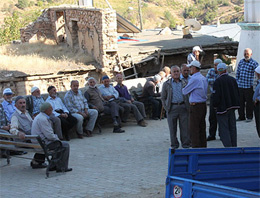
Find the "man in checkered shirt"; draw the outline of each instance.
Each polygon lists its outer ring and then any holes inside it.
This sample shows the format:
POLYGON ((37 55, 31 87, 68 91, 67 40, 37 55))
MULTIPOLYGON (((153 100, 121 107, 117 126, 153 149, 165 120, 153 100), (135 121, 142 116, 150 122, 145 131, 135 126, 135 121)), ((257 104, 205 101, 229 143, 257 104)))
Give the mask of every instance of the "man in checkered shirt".
POLYGON ((244 51, 244 59, 240 60, 238 64, 236 78, 238 84, 240 97, 240 102, 239 117, 236 121, 241 121, 246 119, 247 118, 246 122, 251 122, 253 117, 253 95, 254 91, 253 90, 254 72, 256 68, 259 64, 254 60, 251 58, 252 54, 252 50, 250 48, 246 48, 244 51), (245 106, 246 108, 246 116, 245 113, 245 106))

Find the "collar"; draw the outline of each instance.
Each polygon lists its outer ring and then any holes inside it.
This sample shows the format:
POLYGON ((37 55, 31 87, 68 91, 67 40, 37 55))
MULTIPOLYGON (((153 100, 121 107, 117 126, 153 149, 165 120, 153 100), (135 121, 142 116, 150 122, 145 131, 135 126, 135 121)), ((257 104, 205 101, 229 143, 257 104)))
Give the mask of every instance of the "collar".
POLYGON ((76 93, 71 90, 70 90, 73 95, 78 95, 80 92, 80 90, 78 90, 78 93, 76 93))
POLYGON ((2 105, 11 105, 15 102, 14 101, 10 101, 12 102, 10 103, 5 100, 2 102, 2 105))
POLYGON ((180 83, 181 81, 181 80, 180 78, 178 82, 176 82, 172 77, 171 80, 172 78, 172 83, 180 83))
POLYGON ((119 84, 116 85, 119 87, 124 87, 124 84, 122 84, 122 86, 119 84))
MULTIPOLYGON (((20 114, 23 114, 20 110, 16 109, 17 113, 18 111, 18 114, 22 115, 20 114)), ((27 109, 26 112, 24 114, 28 113, 27 112, 27 109)))
POLYGON ((48 118, 46 119, 50 119, 50 116, 49 116, 43 112, 40 112, 46 117, 48 118))

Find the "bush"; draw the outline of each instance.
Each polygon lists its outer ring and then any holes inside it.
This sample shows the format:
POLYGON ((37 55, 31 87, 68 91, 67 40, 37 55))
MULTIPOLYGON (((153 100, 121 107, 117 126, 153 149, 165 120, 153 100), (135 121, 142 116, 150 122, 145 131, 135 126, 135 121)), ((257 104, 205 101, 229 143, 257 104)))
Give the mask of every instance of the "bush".
POLYGON ((25 9, 24 8, 28 7, 29 3, 28 0, 18 0, 18 2, 17 7, 21 9, 25 9))
POLYGON ((234 7, 234 8, 236 12, 239 12, 243 9, 241 7, 237 6, 234 7))
POLYGON ((176 24, 176 22, 174 18, 170 12, 171 11, 165 11, 164 14, 164 16, 169 23, 169 27, 171 28, 175 28, 176 24))

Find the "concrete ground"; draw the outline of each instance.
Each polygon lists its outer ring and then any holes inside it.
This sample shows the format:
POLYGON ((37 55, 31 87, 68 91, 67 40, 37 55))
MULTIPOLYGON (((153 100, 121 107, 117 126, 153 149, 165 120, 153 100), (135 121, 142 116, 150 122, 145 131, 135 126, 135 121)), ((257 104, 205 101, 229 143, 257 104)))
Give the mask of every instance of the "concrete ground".
MULTIPOLYGON (((73 172, 63 173, 50 172, 50 178, 45 179, 45 169, 33 169, 29 166, 30 160, 28 160, 12 157, 10 165, 6 166, 6 159, 0 159, 0 198, 31 198, 40 197, 57 198, 57 197, 66 198, 70 197, 83 198, 163 198, 165 191, 165 180, 167 175, 169 140, 169 134, 167 120, 164 119, 160 121, 147 120, 149 126, 145 128, 139 126, 132 120, 123 127, 127 131, 122 134, 116 134, 112 133, 111 126, 104 126, 102 134, 94 134, 94 137, 81 139, 73 139, 69 142, 71 147, 69 166, 73 168, 73 172)), ((257 135, 254 121, 248 123, 244 122, 237 122, 238 138, 238 147, 255 147, 260 146, 260 140, 257 135)), ((208 148, 224 148, 219 138, 217 140, 208 142, 208 148)), ((23 156, 32 157, 34 153, 30 153, 23 156)), ((209 125, 207 121, 207 130, 209 125)))

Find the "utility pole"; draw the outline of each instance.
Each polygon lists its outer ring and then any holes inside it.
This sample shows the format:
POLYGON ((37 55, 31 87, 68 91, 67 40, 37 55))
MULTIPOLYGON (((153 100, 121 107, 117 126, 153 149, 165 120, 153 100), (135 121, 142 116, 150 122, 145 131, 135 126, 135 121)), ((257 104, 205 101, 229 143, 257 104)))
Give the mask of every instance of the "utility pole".
POLYGON ((138 0, 139 16, 140 24, 140 29, 143 30, 142 18, 141 5, 141 0, 138 0))

